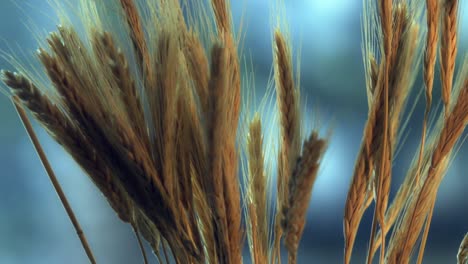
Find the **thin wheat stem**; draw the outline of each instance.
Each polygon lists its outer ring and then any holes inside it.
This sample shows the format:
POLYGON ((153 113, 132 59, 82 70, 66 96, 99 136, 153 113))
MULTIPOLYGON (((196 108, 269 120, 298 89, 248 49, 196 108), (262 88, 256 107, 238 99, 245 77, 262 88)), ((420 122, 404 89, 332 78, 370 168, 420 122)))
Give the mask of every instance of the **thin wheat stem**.
POLYGON ((85 235, 66 197, 54 172, 39 141, 35 133, 31 123, 24 109, 20 106, 19 99, 15 96, 13 99, 14 106, 22 122, 39 157, 60 200, 67 213, 69 218, 73 225, 84 249, 87 255, 89 260, 92 264, 96 264, 96 260, 88 243, 85 235))

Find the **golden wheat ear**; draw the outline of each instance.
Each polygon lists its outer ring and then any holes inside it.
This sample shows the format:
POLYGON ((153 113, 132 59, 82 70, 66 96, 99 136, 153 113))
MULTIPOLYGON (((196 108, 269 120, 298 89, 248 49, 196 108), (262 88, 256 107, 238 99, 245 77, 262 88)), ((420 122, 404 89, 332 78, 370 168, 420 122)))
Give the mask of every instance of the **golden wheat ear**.
POLYGON ((440 58, 440 65, 442 85, 442 100, 444 104, 446 116, 449 112, 450 99, 452 91, 453 81, 455 70, 455 64, 458 48, 458 12, 459 0, 444 0, 442 3, 442 10, 440 18, 442 22, 441 33, 440 58))

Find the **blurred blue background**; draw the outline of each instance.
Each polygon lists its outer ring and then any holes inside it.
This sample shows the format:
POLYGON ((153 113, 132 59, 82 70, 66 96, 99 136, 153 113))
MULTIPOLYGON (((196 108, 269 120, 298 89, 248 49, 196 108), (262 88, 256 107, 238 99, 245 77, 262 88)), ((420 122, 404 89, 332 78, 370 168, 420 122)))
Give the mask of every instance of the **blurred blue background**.
MULTIPOLYGON (((317 119, 326 124, 332 119, 333 133, 330 146, 323 163, 319 177, 314 189, 307 224, 299 254, 299 263, 341 263, 343 256, 342 218, 346 195, 360 143, 367 112, 367 103, 361 54, 361 0, 285 0, 286 13, 295 49, 302 48, 301 59, 301 86, 303 95, 307 96, 307 119, 317 119)), ((10 102, 6 96, 0 95, 0 264, 33 263, 87 263, 87 259, 70 223, 10 102)), ((99 263, 141 263, 139 249, 130 228, 120 222, 105 200, 71 158, 36 124, 37 131, 46 152, 80 221, 99 263)), ((426 250, 425 263, 454 263, 460 241, 468 230, 468 203, 466 197, 468 182, 468 146, 462 146, 440 188, 426 250)), ((38 44, 28 28, 32 24, 45 32, 53 31, 57 22, 53 12, 44 0, 13 1, 0 0, 0 50, 12 49, 24 51, 26 57, 33 57, 38 44)), ((264 91, 272 63, 271 38, 270 0, 232 1, 234 19, 238 21, 244 11, 246 23, 245 51, 252 59, 256 75, 257 95, 264 91)), ((396 159, 392 192, 396 191, 419 143, 424 106, 424 100, 420 100, 408 127, 409 136, 396 159)), ((363 263, 372 216, 370 209, 362 222, 352 263, 363 263)), ((461 1, 461 10, 459 59, 468 47, 468 1, 461 1)), ((4 60, 0 60, 0 68, 12 69, 4 60)), ((439 84, 436 79, 435 98, 439 98, 439 84)), ((416 82, 416 90, 422 88, 420 76, 416 82)))

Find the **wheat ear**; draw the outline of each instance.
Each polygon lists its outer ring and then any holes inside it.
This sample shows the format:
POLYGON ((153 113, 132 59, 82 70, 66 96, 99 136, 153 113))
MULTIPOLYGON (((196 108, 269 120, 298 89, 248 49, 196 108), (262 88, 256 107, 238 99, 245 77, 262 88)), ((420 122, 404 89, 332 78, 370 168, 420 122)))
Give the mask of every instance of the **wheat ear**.
POLYGON ((225 48, 219 45, 215 45, 212 49, 211 75, 209 87, 209 103, 210 107, 208 121, 208 153, 210 181, 208 190, 207 197, 211 197, 212 209, 214 214, 215 238, 217 245, 218 261, 223 263, 229 261, 230 257, 229 235, 228 231, 227 222, 226 204, 224 194, 223 156, 224 136, 227 132, 226 118, 227 112, 226 106, 228 84, 227 69, 227 52, 225 48))
POLYGON ((135 82, 130 71, 127 59, 119 48, 117 48, 112 37, 109 33, 105 32, 101 34, 97 33, 93 34, 93 45, 96 56, 100 61, 102 63, 103 69, 110 69, 109 75, 111 76, 119 90, 119 93, 128 114, 132 127, 145 144, 145 145, 149 147, 149 140, 143 107, 137 89, 135 82))
POLYGON ((438 0, 426 0, 427 16, 427 23, 428 31, 426 40, 426 44, 424 56, 424 80, 426 96, 426 104, 428 109, 430 109, 432 101, 432 93, 436 60, 437 54, 438 41, 439 31, 439 21, 440 5, 438 0))
POLYGON ((253 254, 256 264, 264 264, 268 263, 268 223, 267 200, 267 182, 264 165, 263 142, 262 130, 260 116, 256 114, 250 125, 247 141, 249 169, 249 194, 251 197, 251 208, 249 207, 251 213, 249 217, 251 221, 253 240, 253 254))
POLYGON ((281 131, 281 141, 278 159, 277 193, 277 210, 275 218, 275 233, 273 253, 271 262, 275 262, 277 256, 280 261, 280 243, 282 235, 281 224, 281 210, 286 205, 288 197, 288 191, 287 184, 296 161, 300 154, 300 121, 298 92, 295 87, 292 62, 292 57, 290 49, 283 35, 279 31, 275 31, 275 62, 274 66, 275 70, 275 77, 277 96, 277 102, 279 111, 281 131))
POLYGON ((208 111, 208 93, 209 71, 209 64, 202 44, 197 36, 193 33, 189 33, 186 39, 185 52, 187 60, 187 65, 192 79, 194 80, 194 84, 199 98, 201 107, 205 113, 208 111))
POLYGON ((283 216, 282 225, 285 232, 285 244, 288 251, 288 263, 295 264, 297 261, 297 252, 302 235, 305 226, 307 209, 309 205, 310 199, 322 156, 326 148, 327 141, 319 137, 317 132, 313 131, 308 140, 304 142, 301 156, 298 160, 288 183, 289 195, 287 203, 282 212, 283 216))
POLYGON ((121 6, 123 10, 129 29, 130 36, 137 59, 139 69, 143 75, 149 77, 152 73, 149 54, 148 49, 146 42, 144 29, 143 29, 140 15, 139 14, 138 9, 134 0, 120 0, 121 6))
POLYGON ((222 149, 223 175, 226 212, 229 216, 227 219, 227 225, 229 238, 231 262, 239 264, 242 260, 242 239, 243 229, 241 226, 241 216, 242 214, 240 200, 240 194, 238 172, 238 155, 236 147, 236 141, 240 107, 240 78, 239 67, 236 48, 231 35, 228 36, 224 35, 224 42, 227 54, 226 61, 226 69, 228 85, 224 95, 226 102, 222 107, 227 109, 223 110, 226 114, 225 119, 222 123, 223 129, 223 139, 219 138, 219 140, 223 140, 222 149))
POLYGON ((444 103, 446 116, 449 113, 450 97, 452 91, 453 79, 455 68, 455 62, 458 48, 457 43, 458 4, 459 0, 444 0, 441 15, 442 24, 441 33, 440 63, 441 69, 442 91, 442 99, 444 103))

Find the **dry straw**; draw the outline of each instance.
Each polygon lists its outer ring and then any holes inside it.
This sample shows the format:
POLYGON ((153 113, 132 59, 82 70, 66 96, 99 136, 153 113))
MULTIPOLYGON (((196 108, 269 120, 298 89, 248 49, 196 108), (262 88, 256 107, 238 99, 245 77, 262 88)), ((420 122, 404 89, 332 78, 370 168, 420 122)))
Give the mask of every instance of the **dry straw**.
MULTIPOLYGON (((222 0, 198 1, 193 5, 171 1, 154 0, 148 1, 114 0, 121 9, 119 19, 125 30, 115 29, 106 19, 111 12, 97 1, 81 0, 80 4, 84 33, 72 24, 61 9, 62 24, 39 50, 38 57, 48 81, 36 76, 35 71, 13 60, 19 72, 2 71, 2 80, 9 88, 11 98, 49 176, 73 224, 91 263, 97 262, 36 137, 24 109, 29 109, 33 116, 76 161, 103 194, 120 219, 133 229, 145 263, 149 263, 153 256, 145 252, 143 239, 147 241, 159 263, 243 263, 244 242, 247 238, 251 259, 255 264, 281 263, 283 245, 288 255, 288 263, 297 263, 300 255, 299 247, 306 223, 307 210, 329 138, 320 136, 317 126, 304 141, 298 72, 293 66, 292 45, 284 32, 276 28, 273 37, 274 75, 269 82, 275 86, 279 139, 263 140, 269 132, 261 110, 251 117, 241 95, 245 85, 240 33, 234 30, 229 2, 222 0), (270 185, 276 170, 277 198, 270 199, 270 185), (270 168, 271 157, 277 158, 277 168, 270 168), (239 171, 245 172, 242 180, 239 171)), ((363 55, 369 111, 344 210, 344 263, 350 263, 359 226, 366 209, 376 202, 366 262, 370 263, 380 247, 379 263, 409 263, 421 237, 417 262, 422 262, 438 190, 468 120, 468 59, 464 60, 454 83, 457 50, 458 0, 399 1, 381 0, 364 0, 363 55), (420 67, 423 71, 426 107, 420 146, 393 200, 389 198, 395 155, 409 115, 404 106, 417 103, 409 98, 420 67), (445 108, 434 127, 429 124, 432 103, 437 51, 440 55, 442 98, 445 108)), ((459 263, 467 263, 467 239, 465 235, 458 253, 459 263)))

